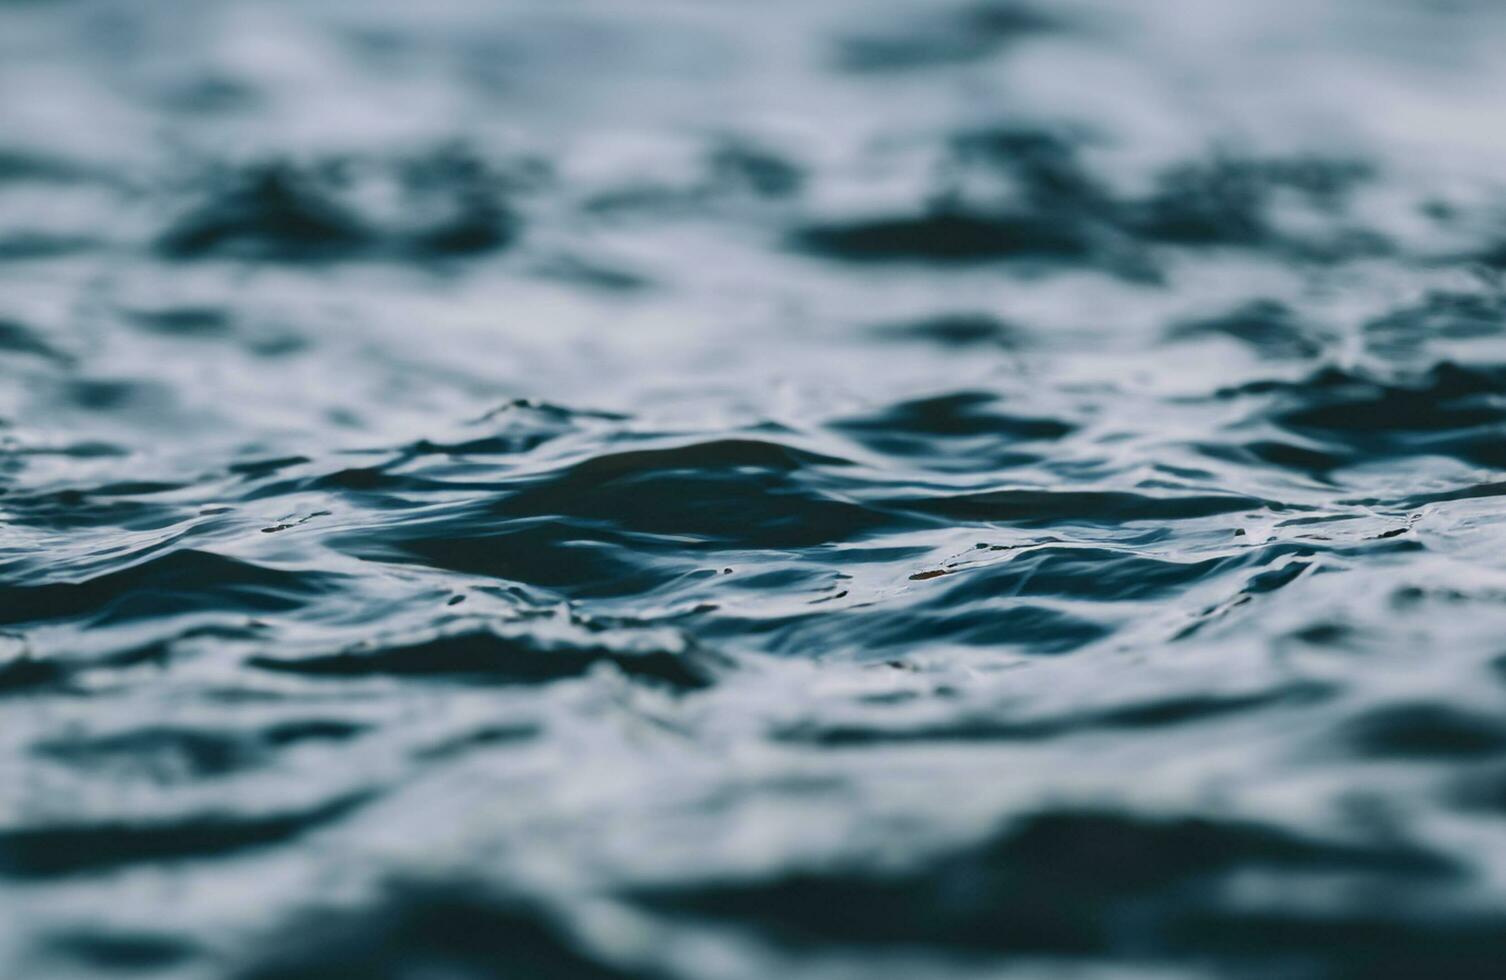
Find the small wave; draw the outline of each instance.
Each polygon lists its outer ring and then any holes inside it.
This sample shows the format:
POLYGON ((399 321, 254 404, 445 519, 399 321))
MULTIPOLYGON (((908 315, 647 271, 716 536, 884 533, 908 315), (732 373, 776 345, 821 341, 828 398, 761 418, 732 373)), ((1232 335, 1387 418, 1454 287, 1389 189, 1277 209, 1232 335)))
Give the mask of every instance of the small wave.
POLYGON ((1084 261, 1097 253, 1090 233, 1049 217, 1024 214, 988 213, 948 206, 921 213, 815 224, 799 231, 793 240, 797 247, 816 255, 845 261, 865 263, 907 261, 947 264, 964 264, 1019 259, 1054 261, 1084 261))
POLYGON ((388 882, 377 897, 358 909, 310 909, 271 935, 253 961, 235 974, 238 980, 275 980, 279 978, 328 976, 341 973, 371 977, 404 977, 436 972, 479 974, 494 972, 500 963, 527 976, 611 980, 627 980, 641 973, 613 967, 608 960, 583 953, 565 927, 545 911, 510 895, 471 882, 418 880, 388 882))
POLYGON ((876 30, 844 38, 839 47, 838 65, 845 70, 864 73, 902 72, 972 63, 988 58, 1019 38, 1059 28, 1059 21, 1036 7, 1012 2, 980 2, 933 14, 883 30, 876 30))
POLYGON ((707 652, 688 647, 669 649, 653 645, 645 649, 635 636, 614 642, 609 636, 580 635, 570 639, 541 636, 537 632, 473 627, 408 642, 394 641, 333 654, 290 657, 253 657, 248 663, 260 669, 313 677, 399 676, 445 678, 476 683, 541 683, 584 673, 597 664, 611 664, 628 676, 657 681, 679 690, 708 686, 716 676, 719 660, 707 652))
MULTIPOLYGON (((1378 880, 1445 880, 1457 872, 1450 863, 1419 849, 1304 838, 1271 825, 1196 817, 1161 817, 1062 809, 1029 815, 984 844, 933 860, 923 869, 885 873, 854 868, 791 874, 768 881, 710 883, 642 893, 638 899, 689 916, 759 924, 792 943, 910 945, 1062 955, 1125 955, 1133 943, 1143 956, 1265 959, 1313 951, 1325 930, 1319 920, 1274 951, 1252 932, 1234 944, 1226 933, 1239 920, 1239 910, 1218 897, 1217 883, 1242 872, 1294 877, 1318 873, 1343 877, 1357 884, 1378 880), (1189 891, 1205 896, 1208 905, 1196 908, 1180 900, 1189 891)), ((1349 956, 1364 957, 1364 949, 1345 949, 1349 956)))
POLYGON ((1122 491, 1056 491, 1038 488, 1020 487, 909 499, 897 504, 920 512, 951 519, 990 523, 1008 523, 1024 527, 1045 527, 1069 524, 1092 526, 1116 526, 1125 522, 1187 520, 1235 513, 1280 509, 1271 501, 1229 494, 1196 494, 1156 495, 1122 491))
POLYGON ((182 214, 157 238, 156 249, 165 257, 179 260, 211 257, 295 263, 385 257, 423 261, 482 254, 506 247, 516 238, 518 220, 505 200, 505 183, 473 157, 456 151, 442 151, 432 157, 413 159, 386 171, 364 172, 360 167, 335 160, 321 167, 303 167, 283 161, 249 165, 216 177, 204 203, 182 214), (405 206, 393 216, 360 209, 353 185, 362 180, 394 185, 405 206))
POLYGON ((240 851, 286 842, 351 813, 368 801, 370 796, 358 793, 303 810, 257 816, 209 814, 155 822, 125 823, 107 822, 70 824, 58 822, 39 827, 13 827, 0 830, 0 876, 23 879, 98 872, 129 864, 227 856, 240 851))
POLYGON ((95 624, 116 623, 201 610, 264 612, 294 609, 328 588, 332 580, 327 574, 271 568, 206 551, 173 550, 125 568, 80 580, 23 586, 11 584, 0 588, 0 623, 10 625, 87 617, 95 624))

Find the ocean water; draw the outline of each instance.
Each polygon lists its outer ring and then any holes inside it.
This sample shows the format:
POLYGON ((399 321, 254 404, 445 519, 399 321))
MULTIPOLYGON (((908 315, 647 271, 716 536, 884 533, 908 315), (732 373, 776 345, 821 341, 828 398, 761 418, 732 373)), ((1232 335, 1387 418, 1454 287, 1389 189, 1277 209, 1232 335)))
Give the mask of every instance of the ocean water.
POLYGON ((1506 963, 1506 65, 1506 7, 1489 0, 509 0, 135 0, 0 1, 0 976, 22 978, 904 978, 1499 977, 1506 963))

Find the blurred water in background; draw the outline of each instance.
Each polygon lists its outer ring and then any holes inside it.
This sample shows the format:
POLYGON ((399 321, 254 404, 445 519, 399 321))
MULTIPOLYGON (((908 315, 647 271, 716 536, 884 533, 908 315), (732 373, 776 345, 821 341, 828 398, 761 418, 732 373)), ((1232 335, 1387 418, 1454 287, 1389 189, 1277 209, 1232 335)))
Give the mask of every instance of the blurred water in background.
POLYGON ((22 977, 1497 977, 1506 958, 1506 294, 1506 6, 1484 0, 1058 0, 1051 2, 624 0, 3 1, 0 30, 0 975, 22 977))

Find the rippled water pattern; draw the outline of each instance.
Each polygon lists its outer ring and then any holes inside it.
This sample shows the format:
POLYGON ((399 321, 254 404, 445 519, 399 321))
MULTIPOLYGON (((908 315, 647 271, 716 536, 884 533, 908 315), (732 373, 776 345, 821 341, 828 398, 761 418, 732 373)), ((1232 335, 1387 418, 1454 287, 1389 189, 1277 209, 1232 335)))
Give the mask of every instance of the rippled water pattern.
POLYGON ((463 978, 1499 977, 1506 968, 1506 480, 1506 8, 1489 0, 781 1, 3 0, 0 24, 0 975, 8 977, 463 978))

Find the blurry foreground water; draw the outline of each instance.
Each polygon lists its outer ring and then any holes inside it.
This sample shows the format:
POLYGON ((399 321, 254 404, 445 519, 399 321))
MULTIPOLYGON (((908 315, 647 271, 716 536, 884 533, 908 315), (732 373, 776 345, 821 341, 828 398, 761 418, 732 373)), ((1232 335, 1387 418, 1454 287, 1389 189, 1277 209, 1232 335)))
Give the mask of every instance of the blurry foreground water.
POLYGON ((1063 0, 1054 3, 711 0, 140 2, 0 1, 0 965, 3 977, 453 978, 1498 977, 1506 960, 1506 217, 1506 7, 1488 0, 1063 0))

